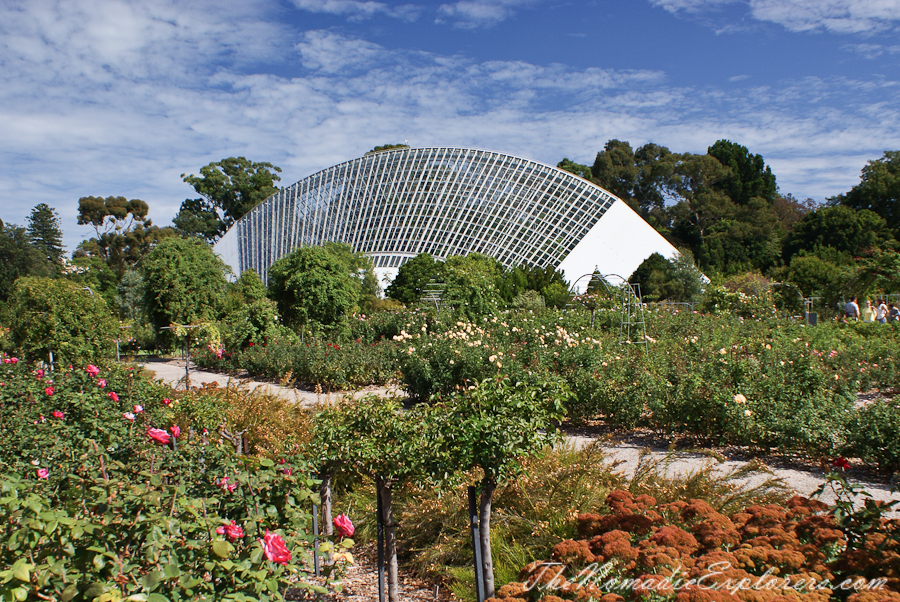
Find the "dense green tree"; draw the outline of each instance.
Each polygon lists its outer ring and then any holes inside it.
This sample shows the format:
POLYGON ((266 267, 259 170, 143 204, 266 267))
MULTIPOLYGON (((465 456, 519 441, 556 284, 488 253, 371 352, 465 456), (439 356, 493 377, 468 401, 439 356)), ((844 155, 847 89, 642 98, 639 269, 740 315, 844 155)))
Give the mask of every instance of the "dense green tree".
POLYGON ((281 327, 277 304, 267 297, 267 288, 258 274, 253 269, 243 271, 235 282, 228 285, 224 303, 223 317, 220 324, 222 339, 225 349, 232 350, 243 348, 251 344, 262 344, 267 339, 292 336, 290 332, 281 327))
POLYGON ((96 293, 101 295, 109 307, 114 307, 116 303, 117 290, 119 278, 113 269, 98 256, 75 256, 67 267, 65 277, 83 287, 87 286, 96 293))
POLYGON ((496 259, 477 253, 473 253, 466 256, 454 256, 447 259, 443 266, 443 275, 444 283, 443 302, 459 314, 471 320, 478 319, 496 310, 501 305, 500 284, 503 268, 496 259))
POLYGON ((146 312, 146 287, 142 273, 137 270, 129 270, 123 276, 117 287, 117 294, 115 298, 115 302, 120 318, 135 324, 141 324, 145 322, 146 312))
POLYGON ((322 246, 337 259, 345 265, 347 271, 354 279, 358 287, 358 302, 361 307, 370 306, 373 300, 380 296, 380 289, 371 259, 362 253, 354 252, 351 245, 347 243, 327 242, 322 246))
POLYGON ((46 204, 40 203, 34 207, 28 221, 27 233, 31 244, 42 253, 45 258, 55 265, 62 265, 64 250, 62 244, 62 233, 60 227, 60 220, 57 212, 46 204))
POLYGON ((78 225, 92 225, 97 236, 81 243, 74 254, 75 257, 99 257, 121 278, 125 271, 132 267, 158 242, 174 233, 171 228, 157 228, 147 216, 149 208, 146 201, 109 196, 105 198, 101 197, 82 197, 79 202, 78 225))
POLYGON ((629 283, 639 285, 642 300, 649 302, 664 300, 665 296, 663 285, 669 278, 671 263, 659 253, 654 253, 647 257, 628 279, 629 283))
POLYGON ((864 291, 855 290, 853 283, 858 280, 859 268, 848 252, 842 252, 830 247, 822 247, 812 251, 801 251, 791 259, 790 265, 773 271, 772 277, 797 286, 804 297, 818 297, 824 300, 825 307, 834 307, 843 298, 858 294, 864 294, 864 291))
POLYGON ((268 273, 268 283, 269 297, 275 301, 286 325, 293 328, 300 328, 312 325, 334 326, 342 322, 358 307, 360 288, 358 281, 350 271, 348 265, 337 256, 324 247, 301 247, 272 264, 268 273))
POLYGON ((436 261, 429 253, 420 253, 420 254, 401 265, 394 279, 385 291, 387 297, 409 306, 413 305, 418 302, 428 284, 434 280, 440 280, 442 262, 436 261))
POLYGON ((849 192, 829 199, 829 204, 838 204, 857 210, 870 210, 883 218, 890 229, 894 231, 896 237, 900 238, 900 151, 885 151, 884 156, 877 160, 868 162, 862 171, 860 183, 853 187, 849 192))
POLYGON ((641 296, 644 301, 658 301, 693 302, 698 300, 703 291, 703 276, 694 264, 692 255, 689 250, 684 249, 670 261, 657 253, 653 254, 644 261, 631 276, 628 281, 633 284, 639 284, 641 296))
MULTIPOLYGON (((674 243, 691 249, 702 269, 715 273, 732 273, 752 269, 767 269, 778 264, 782 237, 797 218, 794 205, 779 201, 774 176, 760 155, 753 155, 744 147, 723 139, 710 146, 706 155, 674 153, 664 146, 649 143, 635 150, 626 141, 610 140, 598 154, 592 167, 592 181, 624 200, 648 223, 674 243)), ((559 165, 575 173, 579 165, 567 159, 559 165)))
POLYGON ((829 247, 839 252, 854 256, 869 254, 877 248, 893 247, 894 243, 893 237, 884 219, 873 212, 865 209, 856 210, 843 206, 826 206, 808 213, 794 226, 793 231, 784 239, 782 255, 786 263, 790 263, 795 255, 802 251, 814 252, 820 248, 829 247))
POLYGON ((635 161, 634 151, 629 143, 614 139, 607 142, 603 151, 599 152, 591 169, 594 180, 597 184, 631 205, 635 210, 639 210, 639 205, 633 197, 633 192, 638 179, 639 171, 635 161))
POLYGON ((732 202, 741 205, 748 205, 752 199, 759 198, 771 204, 777 196, 777 187, 775 177, 761 155, 754 155, 745 147, 727 140, 719 140, 708 148, 708 154, 716 159, 725 167, 729 168, 730 173, 716 183, 717 188, 726 194, 732 202))
POLYGON ((557 165, 558 168, 578 176, 592 182, 594 182, 590 167, 586 165, 576 163, 567 158, 563 158, 557 165))
POLYGON ((200 170, 200 176, 182 174, 183 181, 191 185, 202 198, 185 200, 173 221, 180 232, 186 235, 199 236, 212 242, 226 232, 233 223, 277 191, 274 183, 280 180, 281 168, 265 162, 253 162, 243 157, 232 157, 208 164, 200 170))
POLYGON ((519 295, 530 290, 537 291, 543 295, 548 305, 555 305, 545 298, 544 291, 549 287, 555 284, 554 290, 558 296, 560 286, 568 292, 568 286, 562 273, 552 266, 541 267, 530 265, 516 266, 508 270, 503 271, 500 279, 499 290, 502 297, 506 302, 510 302, 519 295))
POLYGON ((25 229, 11 224, 4 224, 0 221, 0 301, 6 301, 13 292, 14 284, 17 279, 24 276, 49 276, 53 271, 53 267, 42 252, 30 243, 28 234, 25 229))
POLYGON ((64 363, 83 363, 112 353, 114 340, 118 335, 118 324, 112 316, 103 299, 86 288, 64 279, 54 279, 38 277, 24 277, 16 282, 9 307, 12 341, 26 358, 48 360, 51 351, 56 361, 64 363))
POLYGON ((541 289, 541 294, 544 299, 547 306, 559 309, 564 309, 568 304, 570 297, 569 289, 564 282, 555 281, 541 289))
POLYGON ((141 264, 146 290, 146 306, 151 322, 157 329, 170 324, 186 324, 215 321, 219 316, 226 287, 225 266, 205 241, 193 238, 170 237, 162 241, 146 255, 141 264))

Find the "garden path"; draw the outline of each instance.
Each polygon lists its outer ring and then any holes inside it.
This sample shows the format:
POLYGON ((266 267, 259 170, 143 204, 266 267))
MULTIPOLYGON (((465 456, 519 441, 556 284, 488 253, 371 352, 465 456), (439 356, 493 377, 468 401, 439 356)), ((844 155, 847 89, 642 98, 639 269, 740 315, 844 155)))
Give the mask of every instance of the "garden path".
MULTIPOLYGON (((718 474, 725 474, 746 465, 751 461, 717 450, 724 460, 717 459, 713 454, 696 451, 676 451, 670 455, 665 441, 653 440, 625 436, 616 438, 608 437, 601 443, 608 461, 629 479, 634 475, 642 450, 650 449, 649 461, 659 461, 658 467, 673 477, 698 471, 711 463, 718 474)), ((343 397, 346 393, 338 392, 319 394, 277 384, 236 378, 225 375, 197 370, 192 367, 190 371, 191 386, 215 383, 222 388, 230 384, 238 384, 251 390, 261 389, 266 392, 305 405, 320 403, 332 403, 343 397)), ((811 496, 824 481, 825 472, 822 467, 781 461, 776 458, 766 458, 757 462, 772 474, 757 473, 745 480, 746 485, 752 487, 759 485, 771 476, 781 479, 785 485, 803 496, 811 496)), ((900 500, 900 492, 891 493, 890 485, 872 478, 871 473, 853 467, 847 475, 850 482, 863 486, 874 499, 883 501, 900 500)), ((143 367, 154 374, 156 378, 172 386, 183 385, 184 371, 184 360, 143 362, 143 367)), ((588 432, 583 434, 569 434, 566 442, 579 448, 603 437, 588 432)), ((371 387, 352 393, 355 398, 370 393, 384 395, 403 392, 395 387, 371 387)), ((826 494, 821 500, 832 503, 834 497, 826 494)), ((900 512, 892 512, 891 517, 900 519, 900 512)))

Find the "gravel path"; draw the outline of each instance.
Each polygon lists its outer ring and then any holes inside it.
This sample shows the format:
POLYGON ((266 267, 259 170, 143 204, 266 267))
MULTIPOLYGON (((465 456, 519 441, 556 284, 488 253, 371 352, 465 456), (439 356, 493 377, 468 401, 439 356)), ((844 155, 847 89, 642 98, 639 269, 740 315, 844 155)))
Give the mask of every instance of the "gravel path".
MULTIPOLYGON (((207 384, 214 384, 224 388, 231 384, 245 387, 251 391, 259 389, 267 393, 279 396, 302 405, 310 406, 322 403, 332 403, 349 394, 356 398, 369 394, 387 395, 401 392, 398 387, 370 387, 354 392, 328 392, 318 393, 281 385, 269 382, 254 380, 198 370, 191 364, 189 375, 191 388, 207 384)), ((184 388, 185 369, 184 360, 160 360, 141 363, 142 367, 154 374, 155 378, 175 388, 184 388)))
MULTIPOLYGON (((708 464, 713 464, 716 471, 723 474, 747 464, 747 460, 736 457, 728 457, 722 462, 708 454, 686 451, 668 452, 665 442, 640 440, 636 441, 628 436, 602 445, 610 462, 629 479, 633 475, 643 450, 649 448, 652 460, 661 460, 669 456, 669 461, 662 464, 669 475, 681 475, 698 471, 708 464)), ((331 403, 350 393, 338 392, 320 394, 271 383, 235 378, 225 375, 197 370, 192 367, 190 373, 191 386, 214 383, 222 387, 235 384, 254 390, 259 389, 305 405, 313 405, 317 403, 331 403)), ((824 481, 824 473, 821 467, 784 463, 777 459, 764 459, 761 463, 787 486, 803 496, 810 496, 824 481)), ((142 367, 155 374, 156 378, 172 386, 184 386, 184 360, 148 361, 142 367)), ((870 472, 851 469, 847 475, 851 481, 863 486, 875 499, 885 501, 900 500, 900 492, 891 493, 889 484, 870 478, 870 472)), ((402 390, 396 387, 372 387, 352 393, 354 398, 373 393, 380 395, 402 394, 402 390)), ((585 445, 597 439, 595 434, 573 434, 567 437, 568 443, 577 447, 585 445)), ((747 485, 756 486, 768 477, 764 473, 747 479, 747 485)), ((826 495, 821 499, 829 503, 834 499, 826 495)), ((893 512, 891 516, 900 519, 900 512, 893 512)))

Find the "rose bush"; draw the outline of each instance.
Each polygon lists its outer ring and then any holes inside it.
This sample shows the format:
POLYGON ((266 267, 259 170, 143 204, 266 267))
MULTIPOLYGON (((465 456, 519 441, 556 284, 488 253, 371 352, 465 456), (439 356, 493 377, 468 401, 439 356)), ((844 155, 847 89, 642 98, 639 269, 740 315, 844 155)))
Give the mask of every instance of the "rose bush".
POLYGON ((23 362, 9 363, 0 368, 0 558, 0 598, 14 600, 172 600, 211 599, 280 600, 288 588, 324 592, 332 585, 310 579, 312 542, 310 510, 317 500, 307 463, 300 456, 285 456, 281 465, 267 457, 238 455, 233 445, 218 434, 192 429, 184 432, 170 422, 171 391, 149 382, 123 366, 78 368, 41 374, 23 362), (115 399, 95 384, 101 376, 118 395, 115 399), (55 390, 53 397, 43 393, 50 380, 55 390), (227 478, 231 486, 222 489, 218 483, 227 478), (144 410, 127 416, 136 405, 144 410))

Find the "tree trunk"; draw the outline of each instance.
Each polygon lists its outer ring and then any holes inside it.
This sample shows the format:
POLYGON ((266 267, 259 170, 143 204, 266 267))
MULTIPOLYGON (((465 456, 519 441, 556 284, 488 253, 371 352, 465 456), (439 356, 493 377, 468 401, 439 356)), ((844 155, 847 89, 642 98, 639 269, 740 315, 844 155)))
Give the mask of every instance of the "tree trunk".
POLYGON ((322 509, 322 519, 325 536, 333 536, 332 501, 332 491, 331 486, 335 472, 333 468, 323 470, 320 474, 321 483, 320 486, 320 498, 322 509))
POLYGON ((387 568, 388 598, 391 602, 399 602, 399 588, 398 567, 395 525, 393 516, 391 484, 380 479, 376 479, 377 493, 381 497, 382 505, 385 541, 385 552, 387 568))
POLYGON ((490 535, 490 524, 492 497, 497 486, 496 482, 486 475, 482 482, 482 488, 480 500, 479 515, 483 573, 484 577, 484 593, 486 598, 494 598, 495 592, 494 577, 492 559, 490 535))

